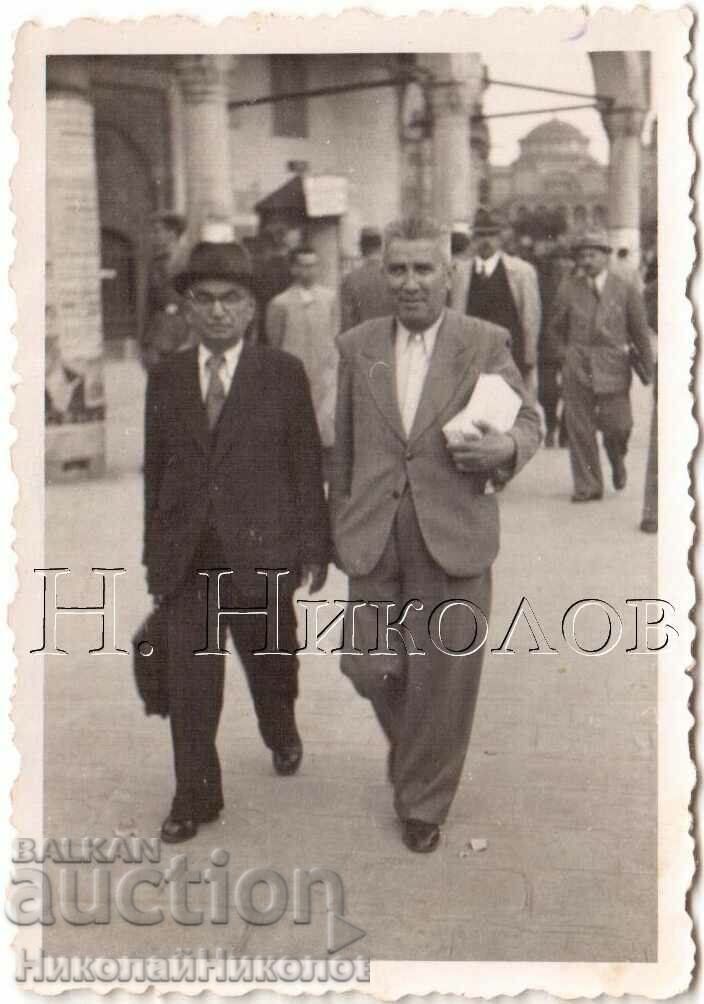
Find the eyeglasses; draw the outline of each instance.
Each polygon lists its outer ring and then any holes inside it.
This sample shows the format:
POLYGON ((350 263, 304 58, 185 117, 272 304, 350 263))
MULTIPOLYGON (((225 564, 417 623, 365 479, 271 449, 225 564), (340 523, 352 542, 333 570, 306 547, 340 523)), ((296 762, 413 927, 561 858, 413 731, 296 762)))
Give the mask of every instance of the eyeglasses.
POLYGON ((217 296, 205 291, 202 290, 189 293, 189 300, 199 308, 205 311, 212 310, 218 303, 225 311, 231 311, 237 308, 240 304, 246 300, 247 296, 245 292, 237 290, 231 290, 221 295, 217 296))

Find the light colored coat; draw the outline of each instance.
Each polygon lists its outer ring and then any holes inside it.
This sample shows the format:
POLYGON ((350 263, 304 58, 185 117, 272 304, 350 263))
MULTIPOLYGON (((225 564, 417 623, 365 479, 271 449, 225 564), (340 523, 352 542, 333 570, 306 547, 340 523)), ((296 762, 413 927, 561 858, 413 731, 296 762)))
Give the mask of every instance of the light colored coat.
POLYGON ((340 360, 336 422, 335 462, 331 488, 334 544, 340 565, 351 576, 367 575, 377 564, 389 537, 400 498, 406 486, 410 488, 424 540, 435 562, 451 576, 468 577, 478 575, 490 566, 499 550, 497 496, 485 492, 489 475, 463 473, 457 470, 444 439, 443 426, 467 404, 480 372, 501 374, 524 400, 511 434, 516 444, 515 466, 501 475, 504 481, 520 470, 536 450, 540 439, 539 422, 510 353, 508 333, 500 327, 447 310, 440 328, 410 435, 404 433, 396 395, 393 317, 370 320, 340 336, 340 360))
MULTIPOLYGON (((541 304, 537 274, 535 268, 529 263, 520 258, 501 252, 500 256, 506 270, 507 278, 521 323, 523 336, 525 365, 530 367, 537 365, 538 351, 538 341, 541 325, 541 304)), ((466 313, 467 298, 471 285, 474 259, 465 261, 457 260, 454 267, 450 299, 450 305, 459 312, 466 313)))
POLYGON ((270 301, 267 311, 266 322, 267 341, 270 345, 288 352, 301 360, 309 380, 312 398, 323 446, 328 447, 334 443, 334 422, 338 355, 336 339, 340 329, 340 320, 337 298, 333 290, 321 285, 311 286, 309 300, 299 285, 293 285, 270 301))

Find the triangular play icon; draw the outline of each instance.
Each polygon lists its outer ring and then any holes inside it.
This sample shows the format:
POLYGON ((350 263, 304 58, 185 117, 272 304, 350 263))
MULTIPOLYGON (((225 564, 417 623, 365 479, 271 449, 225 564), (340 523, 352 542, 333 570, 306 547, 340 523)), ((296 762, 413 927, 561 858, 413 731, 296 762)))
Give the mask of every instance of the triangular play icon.
POLYGON ((342 917, 332 911, 328 911, 328 928, 327 932, 328 950, 328 954, 333 954, 361 939, 366 935, 366 931, 352 924, 342 917))

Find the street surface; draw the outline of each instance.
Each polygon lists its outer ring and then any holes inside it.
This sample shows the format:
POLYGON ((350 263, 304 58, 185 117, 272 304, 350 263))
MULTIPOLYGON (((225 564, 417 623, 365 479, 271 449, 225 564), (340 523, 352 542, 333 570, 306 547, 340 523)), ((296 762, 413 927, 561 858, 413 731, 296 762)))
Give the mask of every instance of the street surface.
MULTIPOLYGON (((637 425, 629 458, 629 484, 619 496, 609 487, 603 503, 573 506, 567 450, 542 450, 501 496, 502 546, 494 571, 494 598, 488 645, 498 647, 523 596, 527 597, 557 655, 526 655, 533 638, 523 624, 513 637, 517 655, 487 655, 464 779, 437 852, 426 857, 410 854, 401 842, 386 776, 386 746, 371 710, 340 673, 335 656, 302 659, 298 721, 305 749, 301 772, 293 778, 278 778, 260 740, 243 675, 235 657, 228 657, 225 704, 218 737, 227 804, 224 815, 183 846, 162 848, 162 869, 178 853, 186 853, 190 869, 205 869, 215 847, 230 854, 230 917, 227 925, 210 922, 210 887, 201 883, 189 887, 189 905, 206 910, 204 924, 183 926, 168 918, 168 891, 142 885, 135 899, 144 909, 157 902, 167 915, 162 924, 134 927, 113 912, 110 924, 78 926, 62 922, 55 891, 56 924, 45 929, 45 951, 50 954, 159 955, 221 947, 242 955, 326 955, 323 890, 314 891, 312 923, 293 925, 293 901, 276 925, 245 924, 232 904, 232 888, 246 868, 273 867, 292 889, 294 868, 333 868, 345 883, 345 918, 367 934, 342 953, 390 959, 593 961, 655 961, 657 939, 656 838, 656 676, 654 659, 625 654, 635 629, 626 598, 657 596, 655 539, 639 532, 651 396, 636 382, 634 396, 637 425), (589 659, 571 652, 559 633, 563 614, 573 601, 593 596, 611 603, 624 619, 624 637, 612 654, 589 659), (486 841, 485 850, 471 850, 470 840, 486 841)), ((55 657, 48 662, 45 696, 45 834, 54 837, 108 836, 131 831, 143 837, 156 837, 173 795, 168 721, 145 717, 135 691, 130 658, 89 656, 99 637, 97 619, 79 617, 58 628, 71 657, 55 657)), ((59 587, 61 603, 97 602, 99 586, 86 578, 90 566, 124 567, 128 573, 118 580, 118 643, 124 647, 149 608, 141 564, 141 374, 135 363, 118 363, 108 369, 110 475, 102 481, 55 485, 47 489, 46 565, 71 567, 74 574, 59 587)), ((346 597, 345 577, 333 569, 323 594, 330 601, 346 597)), ((89 865, 81 865, 81 903, 90 905, 89 865)), ((118 862, 111 867, 113 883, 132 866, 118 862)), ((585 616, 594 639, 604 625, 585 616)))

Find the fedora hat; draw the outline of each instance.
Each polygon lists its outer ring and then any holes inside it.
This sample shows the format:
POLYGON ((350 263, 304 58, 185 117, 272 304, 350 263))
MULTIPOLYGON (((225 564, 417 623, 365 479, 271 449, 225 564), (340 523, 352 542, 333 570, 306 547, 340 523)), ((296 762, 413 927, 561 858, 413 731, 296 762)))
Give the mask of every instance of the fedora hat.
POLYGON ((612 248, 609 242, 608 235, 605 230, 591 230, 577 236, 573 243, 573 251, 579 251, 585 249, 593 249, 600 250, 606 253, 611 252, 612 248))
POLYGON ((473 231, 473 236, 488 236, 495 235, 500 233, 504 224, 497 214, 484 207, 480 207, 477 211, 474 218, 473 231))
POLYGON ((253 278, 251 262, 248 252, 242 245, 236 242, 219 243, 201 242, 195 246, 190 255, 186 268, 174 277, 173 284, 179 293, 184 293, 195 281, 207 279, 220 279, 238 283, 253 291, 253 278))

